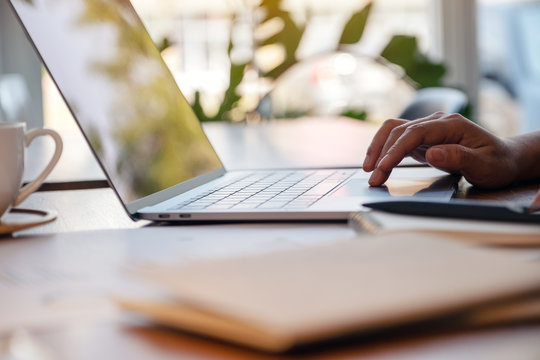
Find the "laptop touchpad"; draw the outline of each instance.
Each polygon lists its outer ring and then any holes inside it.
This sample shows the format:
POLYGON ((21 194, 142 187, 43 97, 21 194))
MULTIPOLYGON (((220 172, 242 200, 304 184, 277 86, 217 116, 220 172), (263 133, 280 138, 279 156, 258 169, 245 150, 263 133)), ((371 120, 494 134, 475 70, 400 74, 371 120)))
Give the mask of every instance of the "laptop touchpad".
POLYGON ((330 195, 333 197, 356 197, 360 196, 365 197, 389 197, 393 196, 389 193, 388 187, 384 185, 380 187, 370 187, 368 184, 366 179, 352 179, 346 183, 339 188, 330 195))
POLYGON ((380 187, 370 187, 365 179, 352 179, 343 185, 330 195, 333 197, 359 197, 374 198, 411 197, 427 198, 450 199, 455 191, 457 182, 460 178, 452 175, 446 175, 444 176, 434 177, 426 179, 391 179, 384 185, 380 187))

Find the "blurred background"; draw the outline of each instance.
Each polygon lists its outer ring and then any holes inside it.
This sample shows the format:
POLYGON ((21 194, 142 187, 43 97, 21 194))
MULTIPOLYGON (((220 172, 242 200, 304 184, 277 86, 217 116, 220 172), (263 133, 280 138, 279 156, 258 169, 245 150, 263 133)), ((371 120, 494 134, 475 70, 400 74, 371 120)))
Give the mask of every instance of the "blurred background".
MULTIPOLYGON (((256 122, 303 116, 349 116, 359 120, 379 123, 390 117, 400 116, 421 90, 444 87, 457 88, 466 95, 469 104, 461 109, 464 114, 499 135, 511 135, 540 128, 540 37, 540 1, 498 0, 245 0, 153 0, 133 0, 133 4, 146 25, 182 91, 202 121, 256 122)), ((0 0, 0 121, 27 121, 31 127, 45 125, 66 131, 78 131, 54 85, 40 64, 4 0, 0 0)))

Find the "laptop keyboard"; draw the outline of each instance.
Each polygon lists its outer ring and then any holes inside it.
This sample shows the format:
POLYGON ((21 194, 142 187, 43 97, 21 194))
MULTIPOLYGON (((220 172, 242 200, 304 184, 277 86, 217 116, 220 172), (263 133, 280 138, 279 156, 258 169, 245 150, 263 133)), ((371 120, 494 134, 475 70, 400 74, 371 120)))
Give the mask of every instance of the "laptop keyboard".
POLYGON ((241 179, 204 192, 178 205, 169 210, 180 210, 184 211, 197 210, 218 210, 233 209, 246 211, 252 209, 264 209, 268 210, 281 209, 305 209, 327 194, 351 176, 356 170, 315 170, 260 172, 254 172, 241 179))

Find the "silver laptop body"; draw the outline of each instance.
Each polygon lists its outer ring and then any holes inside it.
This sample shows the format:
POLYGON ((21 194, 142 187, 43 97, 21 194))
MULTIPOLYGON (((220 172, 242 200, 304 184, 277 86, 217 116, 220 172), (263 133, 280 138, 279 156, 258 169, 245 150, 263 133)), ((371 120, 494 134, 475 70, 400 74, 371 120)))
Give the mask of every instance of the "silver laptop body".
POLYGON ((132 218, 168 221, 330 220, 346 219, 351 211, 360 210, 364 202, 395 196, 409 196, 448 199, 454 194, 457 178, 431 168, 398 168, 385 188, 369 188, 366 175, 361 169, 314 169, 282 170, 226 171, 187 101, 184 97, 133 7, 127 0, 10 0, 13 9, 72 113, 117 195, 132 218))

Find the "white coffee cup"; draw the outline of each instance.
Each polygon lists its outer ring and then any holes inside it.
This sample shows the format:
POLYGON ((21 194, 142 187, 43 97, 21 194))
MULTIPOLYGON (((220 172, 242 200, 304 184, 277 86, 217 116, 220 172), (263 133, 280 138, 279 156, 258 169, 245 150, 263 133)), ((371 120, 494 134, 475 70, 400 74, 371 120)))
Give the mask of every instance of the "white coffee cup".
POLYGON ((40 186, 52 170, 58 161, 62 152, 63 144, 60 136, 56 131, 49 129, 34 129, 27 131, 25 123, 16 122, 18 123, 0 123, 0 219, 10 208, 18 205, 40 186), (25 155, 26 149, 35 138, 41 136, 51 136, 55 143, 55 151, 47 166, 35 180, 21 187, 24 169, 25 155))

